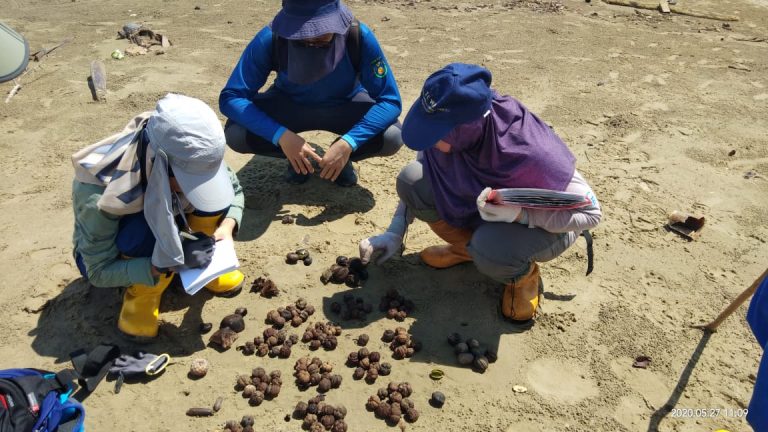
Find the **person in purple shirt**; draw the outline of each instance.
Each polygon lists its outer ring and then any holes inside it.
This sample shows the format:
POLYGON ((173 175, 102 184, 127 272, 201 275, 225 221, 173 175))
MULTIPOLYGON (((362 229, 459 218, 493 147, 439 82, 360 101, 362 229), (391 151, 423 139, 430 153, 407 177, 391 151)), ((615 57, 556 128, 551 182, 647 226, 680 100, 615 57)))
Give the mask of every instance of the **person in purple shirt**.
POLYGON ((402 170, 397 179, 397 190, 400 200, 387 232, 360 241, 360 256, 365 264, 377 256, 376 263, 381 264, 401 249, 407 226, 416 218, 423 220, 447 244, 425 248, 420 255, 423 262, 434 268, 446 268, 472 261, 481 272, 504 284, 500 307, 503 316, 515 323, 529 325, 536 314, 543 289, 538 263, 555 259, 576 241, 581 233, 598 225, 601 218, 600 205, 588 184, 575 168, 575 157, 552 129, 514 98, 500 95, 490 88, 492 74, 481 66, 453 63, 435 72, 426 80, 420 96, 413 104, 404 122, 403 137, 406 145, 419 152, 417 159, 402 170), (585 197, 586 206, 569 210, 530 209, 488 202, 490 191, 501 188, 535 188, 574 193, 585 197))
POLYGON ((334 181, 341 186, 353 186, 358 181, 351 163, 377 156, 389 156, 397 152, 402 145, 401 128, 397 120, 401 112, 401 99, 394 76, 377 40, 369 28, 355 19, 349 9, 338 0, 283 0, 281 9, 270 24, 264 27, 247 46, 226 85, 220 94, 219 104, 221 112, 229 119, 225 128, 228 145, 237 152, 284 158, 289 160, 287 182, 294 184, 303 184, 314 170, 314 162, 320 166, 320 177, 334 181), (328 131, 339 135, 322 157, 298 133, 313 130, 328 131), (259 92, 272 70, 278 72, 274 84, 263 92, 259 92))

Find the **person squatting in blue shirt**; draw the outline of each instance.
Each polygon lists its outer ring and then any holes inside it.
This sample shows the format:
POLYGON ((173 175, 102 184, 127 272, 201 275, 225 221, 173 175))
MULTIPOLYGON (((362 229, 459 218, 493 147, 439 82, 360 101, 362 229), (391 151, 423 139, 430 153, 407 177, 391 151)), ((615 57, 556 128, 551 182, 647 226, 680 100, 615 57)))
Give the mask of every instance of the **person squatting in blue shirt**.
POLYGON ((228 145, 237 152, 284 158, 289 160, 287 182, 294 184, 303 184, 314 171, 312 162, 318 162, 321 177, 335 182, 341 186, 354 186, 358 181, 351 163, 372 157, 394 155, 403 144, 398 119, 402 106, 397 84, 379 44, 371 30, 363 24, 356 21, 348 8, 338 0, 283 0, 281 10, 269 25, 265 26, 247 46, 219 98, 220 110, 229 119, 225 128, 228 145), (331 145, 322 157, 297 133, 311 130, 323 130, 341 135, 331 145), (277 79, 265 92, 259 92, 272 70, 277 70, 277 79))

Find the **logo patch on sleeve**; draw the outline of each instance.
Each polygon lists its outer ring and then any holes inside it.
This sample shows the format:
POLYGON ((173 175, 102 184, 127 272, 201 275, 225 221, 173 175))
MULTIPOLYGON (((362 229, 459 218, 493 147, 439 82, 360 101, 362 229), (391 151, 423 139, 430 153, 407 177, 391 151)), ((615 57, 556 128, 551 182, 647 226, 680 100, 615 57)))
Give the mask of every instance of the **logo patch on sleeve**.
POLYGON ((380 57, 371 62, 374 75, 378 78, 382 78, 386 76, 388 72, 388 67, 385 61, 380 57))

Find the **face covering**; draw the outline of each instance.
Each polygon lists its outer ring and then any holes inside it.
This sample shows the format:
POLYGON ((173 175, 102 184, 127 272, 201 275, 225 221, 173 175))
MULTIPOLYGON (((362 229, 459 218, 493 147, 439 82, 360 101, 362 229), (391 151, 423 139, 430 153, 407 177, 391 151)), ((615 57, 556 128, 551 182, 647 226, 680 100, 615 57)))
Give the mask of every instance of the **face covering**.
POLYGON ((280 55, 285 56, 281 64, 286 65, 286 69, 279 71, 287 74, 288 80, 299 85, 308 85, 318 81, 334 71, 346 54, 346 39, 345 35, 334 34, 333 38, 327 47, 316 47, 306 46, 301 40, 289 40, 278 37, 279 51, 280 55))

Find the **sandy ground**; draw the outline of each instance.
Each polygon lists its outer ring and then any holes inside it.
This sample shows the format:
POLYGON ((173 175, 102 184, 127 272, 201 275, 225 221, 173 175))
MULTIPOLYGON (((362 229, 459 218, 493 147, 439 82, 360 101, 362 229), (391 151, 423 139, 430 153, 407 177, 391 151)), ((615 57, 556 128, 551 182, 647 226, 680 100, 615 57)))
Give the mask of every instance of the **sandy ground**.
MULTIPOLYGON (((734 412, 748 404, 761 351, 744 323, 744 306, 709 340, 688 325, 710 319, 766 268, 768 233, 763 217, 768 211, 768 42, 768 11, 766 1, 680 1, 691 8, 742 17, 728 28, 717 21, 569 0, 560 9, 545 1, 354 1, 349 2, 359 18, 374 28, 398 80, 407 109, 428 73, 452 61, 480 63, 493 70, 495 87, 520 99, 554 127, 579 158, 579 169, 590 180, 604 208, 604 223, 595 231, 596 271, 587 278, 583 241, 542 269, 548 295, 535 328, 521 334, 497 318, 496 307, 501 287, 479 274, 471 264, 437 272, 419 263, 418 250, 438 241, 423 222, 412 225, 404 256, 371 270, 371 279, 355 293, 376 304, 386 289, 397 287, 419 307, 405 324, 426 348, 409 361, 395 361, 391 380, 412 382, 421 418, 408 431, 678 431, 751 430, 734 412), (455 330, 498 348, 500 359, 483 375, 458 367, 445 336, 455 330), (674 209, 706 215, 708 224, 700 240, 691 243, 663 229, 667 213, 674 209), (721 409, 715 418, 672 418, 659 410, 668 402, 679 408, 721 409), (425 403, 435 389, 446 393, 449 402, 440 411, 425 403), (641 354, 654 359, 649 369, 632 369, 632 359, 641 354), (447 372, 443 381, 430 381, 428 372, 437 366, 447 372), (528 393, 512 393, 512 385, 526 386, 528 393)), ((79 278, 71 257, 70 153, 121 128, 135 113, 150 109, 169 90, 193 95, 216 107, 219 92, 247 41, 277 12, 278 1, 181 0, 5 0, 0 18, 26 35, 35 51, 73 35, 73 42, 50 55, 39 69, 23 78, 24 88, 9 104, 0 104, 0 275, 0 367, 63 368, 71 351, 109 341, 134 350, 114 329, 121 293, 91 288, 79 278), (129 46, 115 34, 126 21, 140 21, 168 35, 175 45, 163 54, 110 60, 109 52, 129 46), (104 59, 108 76, 108 102, 92 102, 87 83, 90 60, 104 59)), ((146 349, 173 354, 175 362, 162 377, 148 383, 128 385, 117 396, 106 382, 85 401, 89 431, 217 431, 226 420, 253 413, 261 430, 298 431, 301 423, 282 420, 298 400, 307 400, 313 392, 299 392, 288 376, 296 359, 310 352, 302 343, 289 360, 264 359, 210 349, 197 331, 200 321, 217 322, 237 306, 248 306, 247 326, 241 342, 262 332, 266 312, 303 296, 331 319, 328 305, 350 289, 318 283, 320 272, 339 254, 355 254, 358 240, 385 229, 396 202, 394 176, 415 154, 404 148, 396 157, 359 163, 361 180, 358 188, 341 190, 317 178, 300 187, 287 187, 281 180, 285 162, 227 154, 245 187, 247 208, 237 247, 248 282, 268 274, 284 292, 270 301, 246 291, 233 299, 189 297, 172 290, 164 296, 161 337, 146 349), (253 409, 233 389, 235 376, 257 366, 281 370, 286 377, 280 397, 253 409), (210 405, 218 395, 225 396, 224 409, 213 418, 186 418, 187 407, 210 405), (282 256, 299 246, 311 249, 315 265, 287 267, 282 256), (213 365, 208 377, 194 382, 185 376, 194 357, 207 358, 213 365), (296 225, 281 225, 283 213, 299 216, 296 225)), ((366 322, 347 323, 338 350, 319 354, 336 365, 345 380, 340 390, 330 391, 329 401, 347 405, 350 431, 391 430, 364 409, 364 400, 379 387, 353 381, 343 361, 360 332, 371 334, 373 347, 384 348, 378 337, 395 323, 374 312, 366 322)), ((327 147, 329 134, 307 134, 312 141, 327 147)), ((3 98, 12 85, 0 85, 3 98)))

